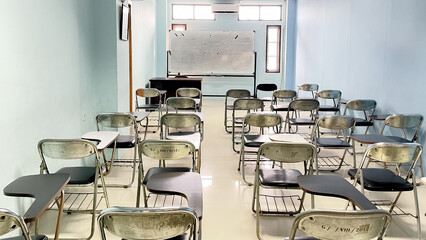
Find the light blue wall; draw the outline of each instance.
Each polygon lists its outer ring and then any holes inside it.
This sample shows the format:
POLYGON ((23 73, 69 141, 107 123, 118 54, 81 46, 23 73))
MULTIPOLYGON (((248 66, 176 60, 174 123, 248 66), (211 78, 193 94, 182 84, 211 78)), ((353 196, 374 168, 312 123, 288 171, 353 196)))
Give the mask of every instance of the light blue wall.
MULTIPOLYGON (((406 114, 417 113, 426 116, 425 100, 426 95, 424 90, 426 75, 426 1, 422 0, 315 0, 298 0, 297 13, 296 83, 297 84, 308 82, 318 83, 321 89, 340 89, 345 99, 368 98, 375 99, 378 104, 378 111, 384 113, 401 113, 406 114)), ((426 124, 423 125, 421 137, 421 143, 425 146, 425 138, 426 124)))
POLYGON ((296 49, 296 26, 297 0, 287 0, 287 6, 288 10, 287 13, 287 48, 286 53, 287 57, 286 62, 286 72, 285 85, 284 89, 295 89, 295 61, 296 55, 295 57, 296 49))
MULTIPOLYGON (((38 173, 40 161, 37 150, 37 143, 43 138, 79 138, 83 132, 95 129, 94 117, 98 111, 112 111, 116 110, 116 56, 115 15, 115 2, 102 0, 89 1, 83 0, 46 0, 42 2, 29 0, 22 0, 12 4, 7 1, 0 1, 0 26, 2 33, 0 37, 0 101, 2 116, 0 120, 0 131, 2 135, 0 142, 2 157, 0 164, 2 171, 0 178, 0 189, 4 188, 12 180, 23 175, 38 173), (82 119, 86 114, 86 120, 82 119)), ((0 194, 1 206, 23 213, 29 202, 7 197, 0 194)))
MULTIPOLYGON (((238 14, 216 14, 216 21, 177 20, 171 20, 171 4, 177 4, 181 3, 192 4, 196 3, 201 4, 209 4, 215 1, 167 0, 157 5, 157 41, 156 56, 158 56, 156 60, 157 69, 156 74, 159 76, 166 76, 166 56, 167 44, 166 39, 168 31, 171 29, 171 24, 178 23, 183 24, 187 24, 187 30, 194 30, 231 31, 255 31, 255 50, 257 53, 257 83, 274 83, 281 87, 282 75, 282 68, 280 73, 265 73, 266 28, 266 25, 284 25, 279 21, 238 21, 238 14)), ((220 94, 224 95, 228 89, 235 88, 246 88, 253 92, 253 82, 252 78, 203 78, 203 94, 216 95, 220 94)), ((260 4, 277 5, 283 5, 283 12, 285 12, 285 5, 283 0, 272 0, 260 4)), ((250 4, 254 5, 259 4, 258 0, 253 2, 245 2, 245 4, 250 4)), ((285 30, 282 26, 282 33, 285 30)))

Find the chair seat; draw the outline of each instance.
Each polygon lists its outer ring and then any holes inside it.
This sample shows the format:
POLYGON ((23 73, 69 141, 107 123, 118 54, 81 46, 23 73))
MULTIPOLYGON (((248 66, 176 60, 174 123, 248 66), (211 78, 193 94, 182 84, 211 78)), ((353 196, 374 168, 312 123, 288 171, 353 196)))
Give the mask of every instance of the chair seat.
POLYGON ((396 141, 400 143, 411 143, 412 141, 406 139, 401 137, 395 136, 385 136, 396 141))
POLYGON ((288 109, 288 104, 282 104, 280 105, 272 105, 271 109, 273 110, 271 111, 288 111, 289 107, 288 109))
POLYGON ((335 106, 329 105, 320 105, 319 107, 319 111, 335 112, 336 112, 340 111, 340 108, 335 106))
MULTIPOLYGON (((368 168, 362 170, 363 175, 364 179, 364 188, 368 190, 375 191, 409 191, 413 190, 412 184, 405 180, 401 177, 397 175, 389 169, 368 168)), ((348 172, 349 175, 353 180, 356 174, 357 169, 350 169, 348 172)), ((358 180, 359 185, 361 180, 358 180)))
POLYGON ((256 148, 260 147, 263 143, 271 141, 269 137, 269 135, 244 135, 244 146, 249 147, 256 147, 256 148))
POLYGON ((264 101, 272 101, 272 97, 264 97, 260 98, 256 98, 261 100, 264 101))
POLYGON ((166 137, 166 139, 171 140, 185 140, 191 142, 197 150, 200 148, 201 138, 201 134, 197 132, 171 132, 173 133, 169 133, 166 137))
POLYGON ((373 122, 371 121, 360 118, 356 118, 356 122, 355 126, 373 126, 373 122))
MULTIPOLYGON (((135 137, 130 135, 119 135, 117 139, 116 140, 116 148, 131 148, 135 147, 135 137)), ((114 144, 112 144, 107 147, 109 148, 113 148, 114 146, 114 144)))
POLYGON ((153 167, 148 170, 143 180, 143 184, 146 185, 149 180, 150 177, 155 174, 167 172, 191 172, 191 168, 185 167, 153 167))
POLYGON ((70 174, 71 177, 69 182, 67 183, 70 184, 90 184, 94 182, 95 180, 96 171, 96 167, 66 167, 58 170, 56 173, 66 173, 70 174))
POLYGON ((319 147, 339 148, 350 148, 352 147, 349 143, 337 138, 317 138, 317 143, 319 147))
POLYGON ((259 169, 259 179, 261 184, 265 186, 286 187, 298 187, 299 185, 297 179, 297 177, 302 175, 300 171, 299 170, 291 169, 259 169))
POLYGON ((290 124, 299 125, 314 125, 315 123, 315 121, 311 119, 294 118, 290 118, 292 119, 289 119, 290 124))
MULTIPOLYGON (((31 240, 48 240, 48 238, 44 235, 31 235, 31 240)), ((4 238, 2 239, 4 240, 25 240, 25 237, 23 236, 16 236, 18 237, 4 238)))

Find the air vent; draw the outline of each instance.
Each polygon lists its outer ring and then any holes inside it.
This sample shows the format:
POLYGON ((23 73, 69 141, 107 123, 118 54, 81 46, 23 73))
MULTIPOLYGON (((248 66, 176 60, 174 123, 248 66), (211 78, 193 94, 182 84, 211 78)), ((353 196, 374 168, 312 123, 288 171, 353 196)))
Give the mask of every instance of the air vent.
POLYGON ((239 8, 239 4, 212 4, 212 12, 215 14, 234 13, 238 13, 239 8))

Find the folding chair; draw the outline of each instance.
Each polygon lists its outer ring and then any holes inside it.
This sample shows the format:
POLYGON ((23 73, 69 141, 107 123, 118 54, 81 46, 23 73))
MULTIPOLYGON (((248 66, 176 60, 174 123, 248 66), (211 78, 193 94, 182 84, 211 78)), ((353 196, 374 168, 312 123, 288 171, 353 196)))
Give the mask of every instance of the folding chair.
MULTIPOLYGON (((156 111, 158 112, 157 125, 157 131, 160 125, 160 120, 162 113, 162 102, 161 95, 159 90, 155 88, 140 88, 136 90, 136 102, 135 111, 146 110, 144 111, 152 112, 156 111), (158 99, 158 103, 152 103, 150 102, 154 99, 158 99)), ((146 128, 150 127, 149 126, 149 117, 147 117, 147 124, 146 128)))
POLYGON ((195 100, 197 108, 196 107, 197 111, 201 112, 202 104, 202 95, 201 90, 200 90, 196 88, 178 88, 176 92, 176 97, 187 97, 192 98, 195 100))
POLYGON ((98 131, 109 129, 121 130, 134 131, 134 135, 128 135, 120 134, 116 140, 115 145, 111 145, 107 148, 113 148, 112 156, 110 162, 110 166, 108 167, 104 151, 102 152, 106 168, 106 173, 109 173, 114 163, 114 149, 133 149, 133 159, 116 159, 115 162, 117 165, 124 166, 123 164, 129 164, 132 169, 131 181, 127 184, 121 185, 108 185, 108 187, 121 187, 128 188, 133 184, 135 177, 137 156, 137 152, 136 147, 139 140, 138 131, 138 126, 137 122, 135 118, 132 114, 128 113, 101 113, 96 116, 97 128, 98 131))
POLYGON ((301 98, 300 94, 303 92, 309 92, 312 96, 312 98, 316 98, 315 97, 316 92, 318 92, 319 86, 318 84, 303 84, 298 86, 297 96, 299 96, 296 98, 301 98))
POLYGON ((113 207, 103 210, 98 217, 102 240, 106 240, 105 228, 111 233, 123 239, 145 240, 168 239, 188 239, 196 240, 197 238, 198 219, 195 212, 192 209, 183 207, 146 208, 113 207))
POLYGON ((376 100, 361 99, 357 100, 352 100, 346 103, 346 105, 344 110, 343 115, 347 115, 347 110, 352 110, 353 114, 356 118, 356 125, 354 126, 366 127, 365 133, 366 135, 370 126, 373 126, 373 121, 367 117, 374 114, 376 107, 376 100), (361 118, 357 115, 362 114, 363 117, 361 118))
POLYGON ((192 111, 196 112, 197 110, 197 106, 196 102, 193 98, 185 97, 169 97, 166 101, 166 114, 169 113, 169 110, 173 110, 177 113, 180 111, 192 111))
POLYGON ((162 116, 161 123, 161 131, 160 135, 161 139, 176 140, 183 140, 191 142, 194 146, 196 150, 196 168, 197 172, 200 172, 201 164, 201 143, 203 139, 203 134, 202 130, 203 128, 201 120, 199 116, 195 114, 187 113, 169 113, 162 116), (175 129, 175 131, 171 131, 171 128, 175 129))
MULTIPOLYGON (((345 157, 348 149, 352 149, 354 152, 354 146, 349 143, 349 138, 353 132, 355 124, 355 118, 347 116, 339 116, 329 115, 320 117, 317 121, 312 135, 312 141, 315 145, 318 151, 323 148, 326 149, 343 149, 345 150, 342 157, 340 158, 337 156, 324 156, 320 157, 319 154, 316 155, 316 160, 315 164, 318 175, 319 167, 319 160, 321 157, 323 164, 320 166, 333 167, 338 167, 335 169, 328 169, 333 172, 339 170, 344 162, 345 157), (322 131, 323 130, 337 131, 337 134, 331 137, 325 137, 325 133, 324 135, 322 131)), ((353 166, 356 167, 356 157, 357 156, 353 155, 353 166)))
POLYGON ((303 191, 301 199, 298 195, 291 195, 287 194, 283 196, 260 194, 260 188, 277 189, 300 189, 297 179, 297 177, 303 175, 298 169, 265 169, 260 167, 261 158, 264 158, 281 163, 296 163, 303 162, 310 167, 307 174, 312 174, 312 165, 316 150, 312 144, 306 143, 267 142, 261 145, 257 154, 255 182, 253 192, 252 209, 256 214, 256 229, 257 237, 261 240, 259 219, 260 215, 267 214, 289 214, 291 215, 299 213, 302 209, 305 196, 305 192, 303 191), (264 197, 266 202, 270 199, 274 201, 277 205, 276 209, 269 209, 269 204, 267 209, 261 209, 260 197, 264 197), (287 206, 285 199, 284 198, 290 199, 286 202, 293 202, 293 206, 287 206), (295 201, 300 201, 299 209, 296 209, 295 201), (285 211, 279 210, 280 209, 286 209, 285 211))
POLYGON ((318 100, 314 99, 296 99, 290 102, 289 107, 290 111, 287 111, 287 115, 285 121, 285 125, 284 129, 286 129, 288 124, 288 132, 291 132, 292 125, 296 126, 296 130, 294 132, 295 134, 298 130, 298 126, 315 126, 315 120, 314 116, 316 116, 319 108, 319 104, 318 100), (302 113, 307 113, 311 116, 308 118, 301 117, 302 113), (290 115, 291 112, 291 117, 290 115))
POLYGON ((259 97, 259 91, 264 92, 271 92, 271 93, 276 90, 278 88, 276 84, 273 84, 267 83, 265 84, 259 84, 256 86, 255 97, 255 98, 259 99, 263 101, 272 101, 272 98, 270 97, 259 97))
MULTIPOLYGON (((91 200, 92 208, 90 209, 79 209, 83 205, 81 204, 76 208, 72 209, 74 202, 73 202, 68 209, 64 209, 65 212, 70 213, 87 213, 92 214, 91 229, 90 235, 85 239, 89 239, 94 235, 96 209, 102 199, 104 198, 107 207, 109 207, 109 202, 101 167, 99 155, 96 146, 90 141, 79 139, 43 139, 38 144, 38 150, 41 158, 40 173, 43 174, 48 174, 51 172, 48 167, 48 158, 51 165, 57 165, 58 163, 54 164, 52 160, 57 160, 61 159, 68 162, 75 161, 80 163, 82 159, 87 159, 87 157, 93 157, 92 166, 74 166, 61 168, 55 173, 69 173, 71 178, 67 185, 70 187, 86 187, 93 186, 93 193, 74 193, 83 196, 93 194, 93 199, 91 200), (98 201, 98 179, 101 178, 101 185, 103 189, 102 195, 98 201)), ((73 194, 66 191, 65 194, 73 194)))
MULTIPOLYGON (((245 171, 245 163, 251 159, 246 158, 246 154, 257 154, 257 150, 263 143, 271 141, 268 133, 275 133, 281 131, 282 121, 282 116, 278 114, 272 113, 248 113, 244 118, 243 122, 243 126, 248 126, 251 132, 242 131, 242 138, 240 154, 238 172, 241 168, 243 182, 249 185, 254 185, 246 180, 245 171), (252 149, 247 151, 246 152, 246 148, 252 149), (258 131, 253 130, 257 127, 258 131)), ((252 161, 256 161, 255 157, 252 161)))
POLYGON ((395 213, 396 204, 403 192, 408 191, 413 191, 414 197, 414 202, 416 210, 416 216, 412 216, 417 219, 417 233, 418 239, 421 239, 421 226, 417 190, 414 168, 422 152, 422 146, 417 143, 378 143, 369 146, 365 152, 361 165, 358 169, 350 169, 348 172, 349 176, 354 180, 354 185, 360 184, 363 195, 366 188, 368 191, 391 192, 397 192, 397 195, 393 201, 380 200, 372 201, 374 204, 382 206, 389 206, 389 213, 395 213), (390 170, 385 168, 367 168, 367 160, 371 160, 378 161, 385 163, 392 163, 396 164, 405 163, 410 163, 410 167, 407 169, 407 173, 405 177, 401 177, 390 170), (411 176, 412 182, 408 181, 411 176))
MULTIPOLYGON (((245 129, 245 125, 243 125, 243 120, 246 114, 251 113, 249 112, 263 111, 264 106, 263 102, 259 99, 253 99, 238 99, 234 101, 232 113, 232 138, 233 150, 238 153, 237 146, 239 144, 241 144, 241 132, 237 132, 237 129, 241 129, 241 131, 246 131, 245 129)), ((248 131, 250 130, 249 128, 248 131)))
POLYGON ((290 237, 285 239, 293 240, 298 239, 300 240, 317 239, 331 240, 344 239, 369 240, 375 238, 382 240, 391 222, 392 218, 390 214, 383 210, 376 209, 374 210, 350 211, 316 210, 309 210, 299 214, 294 221, 291 230, 290 237), (313 237, 296 237, 296 233, 298 229, 313 237))
POLYGON ((224 124, 226 132, 230 133, 233 132, 229 129, 232 128, 232 117, 227 116, 229 115, 228 111, 232 111, 233 109, 233 101, 240 98, 248 98, 251 96, 249 90, 241 89, 231 89, 226 92, 225 101, 224 123, 224 124), (228 123, 231 122, 231 124, 228 123))
POLYGON ((289 102, 284 102, 286 101, 290 101, 294 100, 297 94, 296 91, 292 90, 277 90, 273 92, 272 96, 271 107, 271 111, 276 111, 274 112, 278 113, 278 111, 283 111, 287 112, 289 108, 288 109, 289 102))
POLYGON ((316 99, 321 102, 325 102, 324 106, 320 104, 318 111, 321 112, 333 112, 340 115, 340 107, 341 91, 337 90, 322 90, 316 93, 315 99, 316 99), (329 102, 332 102, 332 105, 328 105, 329 102))
POLYGON ((24 220, 21 216, 14 212, 10 210, 2 208, 0 208, 0 236, 1 236, 8 233, 13 231, 19 228, 22 230, 22 235, 20 236, 15 237, 3 238, 5 240, 47 240, 48 238, 44 235, 30 235, 29 229, 28 228, 24 220))
POLYGON ((138 184, 137 190, 136 207, 139 207, 140 203, 141 188, 142 188, 144 205, 146 208, 148 205, 145 185, 153 174, 157 173, 166 172, 185 172, 196 171, 195 147, 192 143, 188 141, 176 140, 146 140, 138 144, 139 159, 138 184), (176 160, 185 161, 188 156, 190 156, 191 162, 191 168, 185 167, 165 167, 165 161, 172 160, 176 160), (144 160, 144 156, 152 159, 157 160, 161 163, 159 167, 150 168, 145 175, 143 164, 144 160))

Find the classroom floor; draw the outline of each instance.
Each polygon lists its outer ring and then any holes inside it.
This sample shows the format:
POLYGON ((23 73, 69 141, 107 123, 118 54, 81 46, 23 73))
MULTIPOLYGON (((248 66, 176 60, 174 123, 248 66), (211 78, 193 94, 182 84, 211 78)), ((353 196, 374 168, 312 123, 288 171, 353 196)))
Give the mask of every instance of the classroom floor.
MULTIPOLYGON (((202 145, 202 164, 201 171, 203 186, 204 210, 202 224, 202 238, 206 240, 223 239, 242 239, 246 240, 257 239, 255 228, 255 216, 251 210, 252 193, 253 187, 245 185, 242 181, 241 176, 237 169, 239 155, 232 150, 231 143, 231 135, 225 132, 223 124, 223 114, 224 102, 223 98, 204 98, 203 103, 203 112, 205 116, 205 133, 202 145)), ((261 218, 261 230, 264 239, 283 239, 289 234, 294 217, 290 216, 270 216, 261 218)), ((63 214, 61 222, 60 233, 60 238, 73 237, 83 237, 89 234, 90 228, 90 215, 63 214)), ((409 216, 395 216, 386 235, 386 239, 416 239, 416 220, 409 216)), ((129 189, 118 188, 107 188, 111 206, 124 206, 135 207, 136 183, 129 189)), ((346 205, 346 201, 335 198, 320 197, 315 196, 316 208, 343 210, 346 205)), ((40 233, 53 233, 56 222, 57 211, 48 211, 40 220, 40 233)), ((120 182, 127 182, 130 178, 130 167, 116 167, 106 178, 107 183, 120 182)), ((426 206, 424 199, 426 195, 426 187, 422 185, 418 188, 423 234, 423 240, 426 236, 426 220, 425 216, 426 206)), ((403 194, 398 204, 405 210, 414 213, 414 204, 412 191, 403 194)), ((393 195, 385 193, 380 194, 368 193, 367 198, 391 199, 393 195)), ((349 167, 344 167, 336 173, 323 172, 319 174, 335 174, 348 179, 346 172, 349 167)), ((147 139, 159 139, 159 132, 148 134, 147 139)), ((310 209, 310 194, 305 201, 305 209, 310 209)), ((93 239, 101 239, 97 225, 93 239)), ((155 166, 157 162, 151 161, 146 166, 155 166)), ((352 155, 347 157, 347 163, 352 163, 352 155)), ((359 163, 362 155, 358 153, 357 158, 359 163)), ((107 239, 119 239, 114 236, 107 239)), ((364 148, 358 147, 357 152, 364 148)), ((293 191, 292 193, 300 193, 300 191, 293 191)), ((321 155, 328 152, 321 151, 321 155)), ((298 235, 304 235, 300 231, 298 235)), ((342 153, 335 151, 338 155, 342 153)), ((127 155, 131 156, 130 151, 127 155)))

